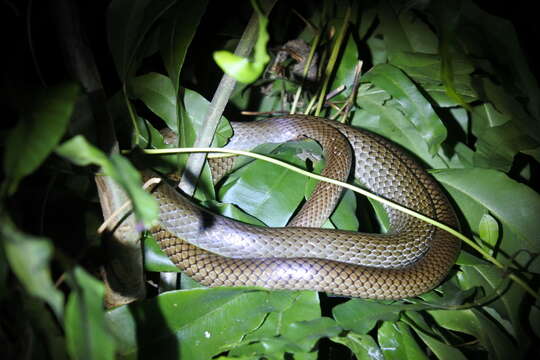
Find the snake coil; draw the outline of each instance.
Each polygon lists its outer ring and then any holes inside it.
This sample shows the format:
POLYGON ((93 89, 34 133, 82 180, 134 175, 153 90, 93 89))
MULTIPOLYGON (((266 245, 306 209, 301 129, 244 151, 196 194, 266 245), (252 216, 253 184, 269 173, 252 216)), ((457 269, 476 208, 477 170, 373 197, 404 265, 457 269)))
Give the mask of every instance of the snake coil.
MULTIPOLYGON (((386 206, 390 227, 386 234, 372 234, 317 228, 331 215, 342 190, 335 185, 322 182, 317 185, 313 194, 285 228, 268 228, 245 224, 214 214, 194 204, 167 184, 158 185, 153 194, 160 206, 160 225, 151 230, 160 247, 179 268, 196 280, 207 286, 259 286, 272 289, 310 289, 339 295, 379 299, 398 299, 415 296, 430 290, 442 281, 455 261, 460 249, 460 241, 452 235, 432 225, 386 206)), ((457 229, 458 223, 454 210, 438 185, 426 171, 403 150, 396 145, 372 133, 318 117, 299 115, 289 115, 250 123, 233 123, 234 135, 226 147, 247 150, 264 143, 278 143, 305 138, 313 139, 322 146, 327 165, 322 175, 341 180, 347 180, 352 165, 355 179, 374 193, 457 229)), ((225 170, 217 164, 213 169, 222 174, 225 170)))

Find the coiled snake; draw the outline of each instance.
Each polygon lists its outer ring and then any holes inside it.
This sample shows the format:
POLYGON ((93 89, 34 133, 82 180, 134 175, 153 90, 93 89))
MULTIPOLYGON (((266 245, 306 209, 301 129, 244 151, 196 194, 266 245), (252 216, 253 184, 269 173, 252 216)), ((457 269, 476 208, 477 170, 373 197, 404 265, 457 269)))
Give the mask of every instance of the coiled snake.
MULTIPOLYGON (((339 199, 341 188, 322 182, 317 185, 313 194, 285 228, 268 228, 244 224, 212 213, 194 204, 167 184, 158 184, 153 193, 160 206, 160 225, 151 231, 161 248, 178 267, 196 280, 207 286, 259 286, 272 289, 308 289, 322 291, 338 295, 382 299, 398 299, 415 296, 430 290, 442 281, 455 261, 460 248, 460 240, 441 229, 386 206, 391 229, 385 234, 370 234, 317 228, 327 219, 339 199)), ((327 165, 322 175, 346 181, 352 163, 355 179, 372 192, 455 228, 459 226, 454 210, 436 182, 403 150, 396 145, 372 133, 318 117, 298 115, 287 116, 248 123, 233 123, 234 134, 227 147, 234 149, 250 149, 262 143, 278 143, 305 138, 313 139, 322 146, 327 165)))

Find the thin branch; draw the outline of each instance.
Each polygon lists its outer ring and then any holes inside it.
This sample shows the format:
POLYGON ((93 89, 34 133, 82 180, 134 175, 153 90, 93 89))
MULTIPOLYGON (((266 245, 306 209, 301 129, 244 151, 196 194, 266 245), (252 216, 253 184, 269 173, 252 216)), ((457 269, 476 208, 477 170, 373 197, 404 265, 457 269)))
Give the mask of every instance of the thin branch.
MULTIPOLYGON (((79 103, 78 108, 88 111, 95 123, 93 127, 96 132, 97 141, 100 148, 109 155, 120 152, 113 124, 106 105, 106 98, 98 69, 92 52, 83 39, 83 31, 81 27, 76 3, 68 0, 53 1, 53 8, 57 30, 66 65, 71 77, 79 82, 82 86, 86 95, 79 103)), ((105 303, 108 308, 128 303, 145 298, 146 294, 142 252, 140 241, 140 235, 136 228, 134 216, 130 216, 108 236, 104 242, 106 250, 107 260, 102 273, 106 288, 105 295, 105 303)), ((128 200, 128 196, 117 183, 109 177, 103 176, 95 176, 95 180, 104 218, 109 218, 112 213, 128 200)))
POLYGON ((337 58, 339 54, 341 46, 343 42, 348 25, 351 13, 351 9, 352 8, 348 7, 341 27, 340 28, 336 39, 325 71, 323 84, 317 105, 315 113, 317 117, 320 113, 325 100, 326 89, 327 89, 330 79, 331 75, 336 64, 337 58))
MULTIPOLYGON (((236 84, 236 80, 226 74, 224 74, 209 106, 203 123, 204 125, 194 145, 196 147, 209 147, 211 144, 220 119, 222 114, 236 84)), ((205 161, 207 156, 203 153, 192 154, 188 159, 180 182, 178 186, 185 193, 189 196, 193 195, 205 161)), ((258 25, 258 15, 254 12, 245 30, 235 51, 236 55, 247 57, 250 53, 257 37, 258 25)), ((267 0, 264 5, 265 12, 269 12, 277 0, 267 0)))

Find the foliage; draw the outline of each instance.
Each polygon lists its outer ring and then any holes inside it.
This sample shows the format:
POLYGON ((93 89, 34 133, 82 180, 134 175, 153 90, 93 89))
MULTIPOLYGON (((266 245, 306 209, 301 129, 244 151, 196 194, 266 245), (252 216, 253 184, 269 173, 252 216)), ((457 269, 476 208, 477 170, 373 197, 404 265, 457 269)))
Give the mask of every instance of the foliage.
MULTIPOLYGON (((538 166, 540 159, 540 90, 528 66, 511 22, 492 16, 469 1, 429 2, 368 1, 364 2, 322 1, 302 4, 279 2, 268 18, 268 34, 274 48, 296 37, 317 46, 319 75, 314 84, 289 75, 290 59, 283 74, 265 74, 256 83, 237 85, 227 115, 238 120, 240 110, 262 112, 295 109, 313 113, 314 105, 327 95, 319 84, 332 90, 344 85, 346 89, 327 101, 320 115, 330 118, 341 117, 354 126, 370 130, 396 142, 419 159, 446 190, 460 216, 463 234, 475 240, 484 254, 465 246, 447 281, 434 290, 417 298, 386 302, 338 298, 309 291, 295 292, 245 288, 202 288, 195 284, 106 311, 102 307, 103 284, 93 276, 99 274, 99 239, 95 233, 100 220, 95 191, 85 168, 74 167, 64 156, 79 166, 97 164, 127 189, 141 223, 150 224, 157 213, 151 198, 137 190, 141 180, 124 156, 107 156, 88 142, 94 134, 84 129, 88 107, 80 105, 91 96, 72 83, 13 92, 10 103, 18 114, 18 123, 8 132, 2 133, 4 179, 1 187, 0 220, 0 298, 2 309, 0 340, 10 357, 22 349, 26 356, 57 359, 82 358, 284 359, 346 358, 371 359, 409 359, 524 358, 534 354, 540 335, 539 301, 506 276, 511 271, 538 293, 540 266, 540 204, 538 166), (44 214, 35 197, 43 192, 60 203, 44 214), (495 257, 504 269, 483 258, 483 254, 495 257), (361 77, 355 70, 362 61, 361 77)), ((190 147, 203 126, 208 101, 221 74, 211 55, 222 47, 231 50, 235 42, 222 34, 241 34, 252 7, 247 0, 235 10, 204 1, 113 0, 107 11, 107 42, 119 83, 107 89, 107 103, 122 149, 190 147), (178 144, 167 144, 158 128, 168 128, 179 135, 178 144), (234 14, 242 21, 224 21, 234 14)), ((260 161, 243 160, 241 166, 214 189, 208 167, 203 171, 196 198, 217 212, 248 222, 282 227, 314 188, 313 180, 260 161)), ((366 231, 385 230, 385 217, 377 206, 347 191, 326 227, 366 231)), ((319 171, 325 166, 318 146, 311 141, 264 147, 258 151, 310 170, 319 171)), ((147 278, 157 280, 156 272, 177 270, 150 239, 144 239, 147 278)), ((183 155, 146 159, 163 170, 174 170, 186 163, 183 155)), ((232 133, 224 116, 214 137, 214 146, 223 146, 232 133)), ((265 37, 256 57, 263 58, 265 37)), ((103 77, 112 69, 101 68, 103 77)))

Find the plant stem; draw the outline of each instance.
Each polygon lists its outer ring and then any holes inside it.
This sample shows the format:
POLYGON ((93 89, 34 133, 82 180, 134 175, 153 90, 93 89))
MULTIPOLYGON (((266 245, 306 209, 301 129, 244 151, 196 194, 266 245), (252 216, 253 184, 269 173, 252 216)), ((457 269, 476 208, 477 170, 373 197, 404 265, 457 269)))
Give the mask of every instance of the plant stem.
MULTIPOLYGON (((220 119, 222 114, 236 84, 236 80, 226 74, 224 74, 218 86, 204 118, 202 130, 194 144, 194 147, 209 147, 212 141, 220 119)), ((206 153, 199 153, 197 154, 192 154, 188 159, 180 182, 178 186, 185 193, 189 196, 193 195, 206 158, 206 153)), ((251 51, 257 38, 258 24, 258 15, 254 12, 239 42, 235 51, 235 55, 247 57, 251 51)), ((267 0, 264 5, 264 10, 268 13, 277 0, 267 0)))
POLYGON ((341 27, 338 34, 331 54, 326 67, 323 85, 321 92, 319 96, 319 100, 317 104, 316 110, 314 115, 319 116, 326 97, 326 91, 334 68, 340 51, 341 45, 343 42, 348 25, 350 17, 351 12, 351 8, 348 7, 341 27))

